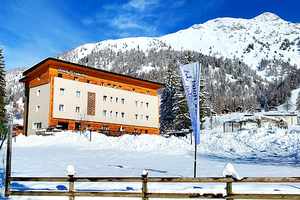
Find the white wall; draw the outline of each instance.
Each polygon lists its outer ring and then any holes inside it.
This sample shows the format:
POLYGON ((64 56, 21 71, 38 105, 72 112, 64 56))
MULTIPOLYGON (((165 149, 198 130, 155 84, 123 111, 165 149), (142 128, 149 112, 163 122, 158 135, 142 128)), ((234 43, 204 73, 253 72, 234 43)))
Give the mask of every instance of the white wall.
POLYGON ((86 113, 87 105, 87 93, 92 92, 96 93, 95 116, 88 116, 88 121, 108 123, 124 124, 136 126, 142 126, 158 128, 159 124, 159 100, 157 96, 154 96, 116 89, 103 86, 86 83, 55 77, 54 80, 54 88, 53 111, 53 117, 56 118, 78 120, 80 119, 79 115, 75 111, 75 107, 78 106, 81 108, 81 113, 86 113), (65 111, 62 112, 58 110, 59 104, 65 105, 65 111), (60 88, 65 88, 65 95, 60 95, 60 88), (81 98, 76 98, 76 91, 81 91, 81 98), (107 102, 103 102, 103 95, 107 95, 107 102), (107 117, 103 116, 103 110, 107 110, 107 117), (125 118, 121 119, 121 112, 125 112, 125 118), (125 100, 125 106, 120 102, 123 97, 125 100), (138 114, 139 118, 137 121, 134 114, 138 114), (135 106, 135 101, 138 101, 139 107, 135 106), (113 117, 110 117, 110 111, 113 111, 113 117), (119 112, 119 118, 116 117, 116 112, 119 112), (113 97, 113 102, 110 102, 110 97, 113 97), (146 103, 149 103, 149 108, 146 108, 146 103), (146 121, 146 116, 149 116, 149 121, 146 121), (115 99, 118 98, 119 102, 117 104, 115 99), (140 103, 143 102, 144 106, 142 108, 140 103), (140 116, 143 115, 144 119, 142 121, 140 116))
POLYGON ((36 131, 33 127, 34 122, 42 122, 42 128, 47 128, 49 124, 49 119, 50 91, 50 84, 48 83, 49 84, 41 85, 36 87, 30 88, 29 96, 29 100, 28 121, 28 135, 32 135, 36 133, 36 131), (40 108, 38 112, 37 111, 37 106, 41 107, 40 108), (40 90, 40 93, 38 97, 38 94, 38 90, 40 90))

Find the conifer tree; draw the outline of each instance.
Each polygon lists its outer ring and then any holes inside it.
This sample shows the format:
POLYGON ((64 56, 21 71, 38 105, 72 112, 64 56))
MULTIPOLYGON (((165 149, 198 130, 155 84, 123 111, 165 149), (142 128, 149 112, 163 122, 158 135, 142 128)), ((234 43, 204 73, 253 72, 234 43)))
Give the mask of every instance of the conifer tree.
POLYGON ((178 81, 179 77, 176 72, 177 72, 175 62, 174 60, 170 60, 167 67, 165 82, 166 87, 164 89, 162 93, 161 99, 160 112, 160 133, 164 133, 169 130, 174 130, 174 123, 175 117, 173 109, 175 101, 175 96, 174 96, 176 88, 176 82, 178 81))
MULTIPOLYGON (((182 80, 180 79, 177 86, 176 91, 175 97, 177 98, 175 109, 175 113, 174 111, 176 117, 175 122, 175 127, 178 129, 188 129, 191 124, 188 106, 186 98, 182 80)), ((205 117, 210 115, 210 108, 208 105, 207 98, 207 94, 204 90, 203 80, 201 80, 202 85, 201 83, 199 94, 199 118, 201 125, 200 129, 203 129, 203 124, 205 121, 205 117)), ((193 54, 191 51, 187 51, 184 58, 184 65, 189 64, 195 62, 197 62, 193 60, 193 54)))
POLYGON ((161 96, 160 115, 160 132, 161 134, 164 133, 169 130, 173 130, 174 128, 174 121, 175 117, 173 113, 173 104, 174 94, 172 90, 171 90, 167 87, 165 87, 163 91, 161 96))
POLYGON ((4 69, 5 65, 4 62, 4 57, 2 55, 2 50, 3 50, 0 45, 0 124, 3 124, 7 122, 5 106, 6 106, 5 100, 6 92, 5 72, 4 69))
POLYGON ((200 82, 199 100, 199 113, 200 127, 201 131, 203 128, 203 124, 206 120, 204 118, 211 115, 210 111, 211 111, 210 105, 209 107, 207 100, 208 94, 208 93, 204 91, 205 85, 204 86, 204 81, 202 78, 200 82))
POLYGON ((191 124, 188 106, 187 101, 185 94, 183 83, 181 79, 177 82, 176 92, 175 94, 176 102, 175 100, 174 105, 175 125, 175 129, 178 130, 184 129, 188 129, 191 124))
MULTIPOLYGON (((175 129, 179 130, 182 129, 188 129, 190 125, 191 127, 191 122, 189 112, 187 100, 185 94, 184 86, 181 78, 177 80, 176 87, 175 97, 176 99, 174 107, 174 113, 176 117, 175 120, 175 129)), ((193 55, 192 55, 191 51, 186 51, 183 60, 183 65, 188 64, 192 62, 193 55)))
POLYGON ((299 91, 298 96, 296 100, 296 110, 300 111, 300 93, 299 91))

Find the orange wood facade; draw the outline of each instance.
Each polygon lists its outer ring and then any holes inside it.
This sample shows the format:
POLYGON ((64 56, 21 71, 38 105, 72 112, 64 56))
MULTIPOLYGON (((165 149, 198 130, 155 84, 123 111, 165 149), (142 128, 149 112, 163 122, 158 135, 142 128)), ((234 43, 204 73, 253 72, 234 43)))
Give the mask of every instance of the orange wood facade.
MULTIPOLYGON (((53 111, 54 77, 59 77, 59 73, 65 79, 74 80, 75 77, 78 78, 77 81, 87 83, 104 86, 108 87, 109 83, 111 88, 117 88, 121 87, 122 90, 155 96, 157 96, 157 90, 165 85, 162 84, 143 80, 136 78, 121 75, 76 64, 52 58, 46 58, 46 59, 37 64, 24 72, 23 75, 26 77, 19 81, 24 83, 27 90, 31 88, 45 84, 50 83, 50 94, 49 117, 49 126, 56 125, 60 122, 69 123, 68 130, 75 130, 75 120, 53 118, 53 111), (78 75, 69 76, 65 73, 62 73, 57 69, 69 71, 71 70, 79 74, 84 74, 85 77, 78 75)), ((94 131, 102 129, 102 126, 109 126, 109 130, 118 130, 121 125, 127 132, 139 132, 159 135, 159 127, 155 128, 116 124, 110 124, 98 122, 86 122, 92 125, 94 131)), ((25 103, 25 113, 24 122, 28 121, 28 112, 26 115, 26 109, 30 100, 25 103)), ((26 129, 28 125, 27 123, 24 127, 24 132, 26 136, 26 129)), ((24 98, 28 100, 28 97, 24 98)))

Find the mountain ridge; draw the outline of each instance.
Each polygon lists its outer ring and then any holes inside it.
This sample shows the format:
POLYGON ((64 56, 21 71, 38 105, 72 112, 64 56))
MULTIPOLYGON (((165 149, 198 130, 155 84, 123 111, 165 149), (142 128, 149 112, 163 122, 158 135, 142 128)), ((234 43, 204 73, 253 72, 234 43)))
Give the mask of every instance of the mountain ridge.
MULTIPOLYGON (((251 19, 233 18, 219 18, 210 20, 202 24, 196 24, 186 29, 182 30, 159 37, 138 37, 124 38, 113 40, 107 40, 95 43, 84 44, 56 56, 57 58, 73 62, 77 62, 86 57, 93 52, 105 49, 109 49, 116 52, 134 49, 146 52, 152 49, 156 51, 163 49, 171 49, 179 51, 186 50, 192 50, 207 55, 219 57, 223 57, 232 59, 239 58, 255 70, 259 67, 262 59, 280 59, 294 65, 300 63, 300 58, 299 54, 300 48, 300 24, 285 21, 278 16, 269 12, 265 12, 251 19)), ((94 67, 99 68, 95 62, 94 67)))

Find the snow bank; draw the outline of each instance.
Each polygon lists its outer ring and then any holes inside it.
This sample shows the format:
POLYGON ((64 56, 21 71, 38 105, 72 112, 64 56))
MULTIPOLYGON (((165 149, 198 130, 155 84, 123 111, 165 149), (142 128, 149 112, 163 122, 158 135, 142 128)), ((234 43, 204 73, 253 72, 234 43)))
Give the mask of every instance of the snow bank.
MULTIPOLYGON (((298 164, 300 160, 300 138, 299 140, 300 130, 295 128, 287 130, 280 129, 266 130, 264 128, 245 131, 230 133, 202 131, 200 138, 200 144, 198 148, 198 155, 206 157, 222 159, 235 159, 241 162, 251 162, 262 161, 278 163, 298 164)), ((16 140, 13 144, 13 148, 24 147, 50 146, 54 145, 62 146, 69 146, 81 150, 94 150, 115 149, 123 151, 153 152, 160 152, 168 154, 194 154, 194 145, 191 145, 191 138, 179 138, 175 137, 165 138, 161 136, 144 134, 138 136, 128 135, 124 135, 120 137, 110 137, 94 132, 92 134, 92 141, 90 142, 90 136, 89 132, 82 134, 75 132, 62 132, 54 134, 56 136, 31 136, 27 137, 23 136, 18 136, 16 140)))

